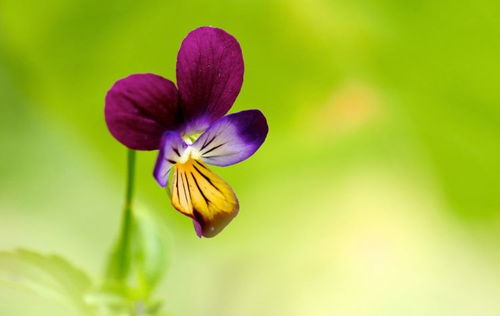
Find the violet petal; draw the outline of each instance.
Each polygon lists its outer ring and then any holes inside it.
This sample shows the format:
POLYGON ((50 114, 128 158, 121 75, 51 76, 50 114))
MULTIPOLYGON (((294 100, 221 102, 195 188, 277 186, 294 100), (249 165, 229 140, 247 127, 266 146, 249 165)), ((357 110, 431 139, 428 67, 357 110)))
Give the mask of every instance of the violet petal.
POLYGON ((168 184, 168 180, 171 167, 179 160, 184 151, 187 147, 187 145, 182 139, 178 133, 173 131, 168 131, 163 134, 159 151, 153 174, 156 180, 160 185, 160 186, 164 187, 168 184))
POLYGON ((193 219, 193 225, 196 233, 199 238, 201 238, 203 233, 202 227, 200 223, 195 219, 193 219))
POLYGON ((264 115, 258 110, 247 110, 225 116, 213 123, 197 140, 192 146, 201 153, 201 159, 206 163, 219 166, 226 166, 237 163, 246 159, 252 155, 261 145, 264 141, 268 132, 268 126, 264 115))
MULTIPOLYGON (((201 124, 210 123, 224 115, 231 107, 240 91, 242 85, 244 69, 243 57, 239 43, 233 36, 221 29, 212 27, 201 27, 191 31, 183 41, 177 57, 177 83, 185 122, 193 122, 201 124)), ((200 131, 208 126, 194 126, 190 124, 191 129, 186 132, 200 131)))
POLYGON ((120 142, 131 149, 138 150, 154 150, 159 148, 161 138, 164 131, 176 129, 179 125, 178 121, 177 90, 174 84, 170 81, 160 76, 153 74, 135 74, 117 81, 109 91, 106 96, 105 117, 108 128, 112 135, 120 142))

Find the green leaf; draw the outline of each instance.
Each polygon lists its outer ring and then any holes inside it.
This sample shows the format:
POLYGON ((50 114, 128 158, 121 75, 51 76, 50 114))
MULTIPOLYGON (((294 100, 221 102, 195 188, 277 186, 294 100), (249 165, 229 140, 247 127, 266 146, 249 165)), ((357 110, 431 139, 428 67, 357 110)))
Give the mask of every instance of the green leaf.
POLYGON ((48 299, 52 299, 75 309, 85 315, 95 315, 92 308, 83 299, 92 286, 90 278, 81 270, 71 264, 62 257, 55 255, 48 255, 40 254, 30 250, 21 249, 13 251, 0 251, 0 284, 26 290, 48 299))
POLYGON ((126 222, 130 227, 128 233, 120 235, 109 257, 106 272, 106 280, 100 294, 93 295, 93 299, 118 309, 125 308, 129 309, 138 304, 144 304, 148 310, 158 303, 151 301, 152 293, 163 276, 167 260, 164 233, 159 230, 161 226, 156 223, 162 219, 155 218, 143 208, 138 208, 129 214, 130 218, 126 222))
POLYGON ((160 231, 156 221, 147 213, 143 211, 137 213, 136 233, 136 237, 133 241, 134 258, 135 268, 141 283, 147 286, 148 290, 154 290, 160 281, 164 274, 167 262, 166 247, 164 238, 164 234, 160 231))

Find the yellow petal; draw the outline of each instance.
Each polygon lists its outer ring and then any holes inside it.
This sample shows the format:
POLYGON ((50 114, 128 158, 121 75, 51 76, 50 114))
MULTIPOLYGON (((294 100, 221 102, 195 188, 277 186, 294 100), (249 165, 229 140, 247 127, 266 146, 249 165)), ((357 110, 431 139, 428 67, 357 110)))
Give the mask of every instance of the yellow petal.
POLYGON ((182 213, 190 217, 199 224, 197 228, 197 233, 206 237, 212 237, 216 235, 237 215, 239 208, 239 204, 236 195, 228 184, 206 167, 206 165, 197 160, 189 159, 184 164, 177 163, 174 168, 171 195, 171 200, 174 207, 182 213))

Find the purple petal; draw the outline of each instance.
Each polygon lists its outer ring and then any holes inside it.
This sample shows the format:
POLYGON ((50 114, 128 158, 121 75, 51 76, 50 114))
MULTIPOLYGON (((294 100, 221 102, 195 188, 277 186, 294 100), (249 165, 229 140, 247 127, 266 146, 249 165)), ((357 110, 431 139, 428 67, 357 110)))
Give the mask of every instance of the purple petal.
POLYGON ((164 187, 168 184, 168 180, 171 167, 178 161, 184 151, 187 147, 187 144, 185 143, 177 132, 167 131, 163 135, 153 174, 160 186, 164 187))
POLYGON ((237 163, 250 157, 261 145, 264 141, 268 132, 268 126, 264 115, 258 110, 247 110, 225 116, 212 124, 198 139, 192 146, 201 153, 201 159, 206 163, 219 166, 225 166, 237 163))
MULTIPOLYGON (((211 123, 224 115, 231 107, 240 91, 243 79, 244 65, 241 49, 238 42, 233 36, 221 29, 212 27, 201 27, 189 33, 182 43, 177 59, 177 83, 184 113, 184 118, 186 122, 196 121, 201 118, 201 124, 206 122, 211 123)), ((199 126, 197 130, 204 129, 208 126, 199 126)))
POLYGON ((140 150, 154 150, 159 148, 161 138, 164 131, 176 129, 179 125, 176 119, 178 115, 177 96, 177 91, 175 85, 170 81, 160 76, 153 74, 135 74, 116 82, 106 95, 105 117, 108 128, 112 135, 120 142, 131 149, 140 150))
POLYGON ((195 219, 193 219, 193 225, 196 233, 199 238, 201 238, 203 235, 203 230, 201 224, 195 219))

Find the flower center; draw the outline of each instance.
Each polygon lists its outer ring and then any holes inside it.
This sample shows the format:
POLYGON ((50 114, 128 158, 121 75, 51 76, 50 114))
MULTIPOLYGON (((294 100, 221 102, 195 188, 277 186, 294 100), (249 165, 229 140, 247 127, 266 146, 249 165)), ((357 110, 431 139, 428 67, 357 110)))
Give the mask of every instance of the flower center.
POLYGON ((188 146, 184 151, 178 161, 179 164, 184 164, 191 158, 195 160, 197 160, 201 157, 201 153, 196 149, 191 146, 199 137, 202 133, 198 133, 194 134, 191 134, 183 136, 182 138, 187 145, 188 143, 188 146))
POLYGON ((201 156, 201 152, 191 146, 188 146, 184 151, 178 161, 178 163, 183 164, 185 164, 190 158, 196 160, 198 160, 201 156))
POLYGON ((191 134, 183 136, 182 139, 189 145, 193 144, 199 137, 201 134, 202 133, 197 133, 195 134, 191 134))

